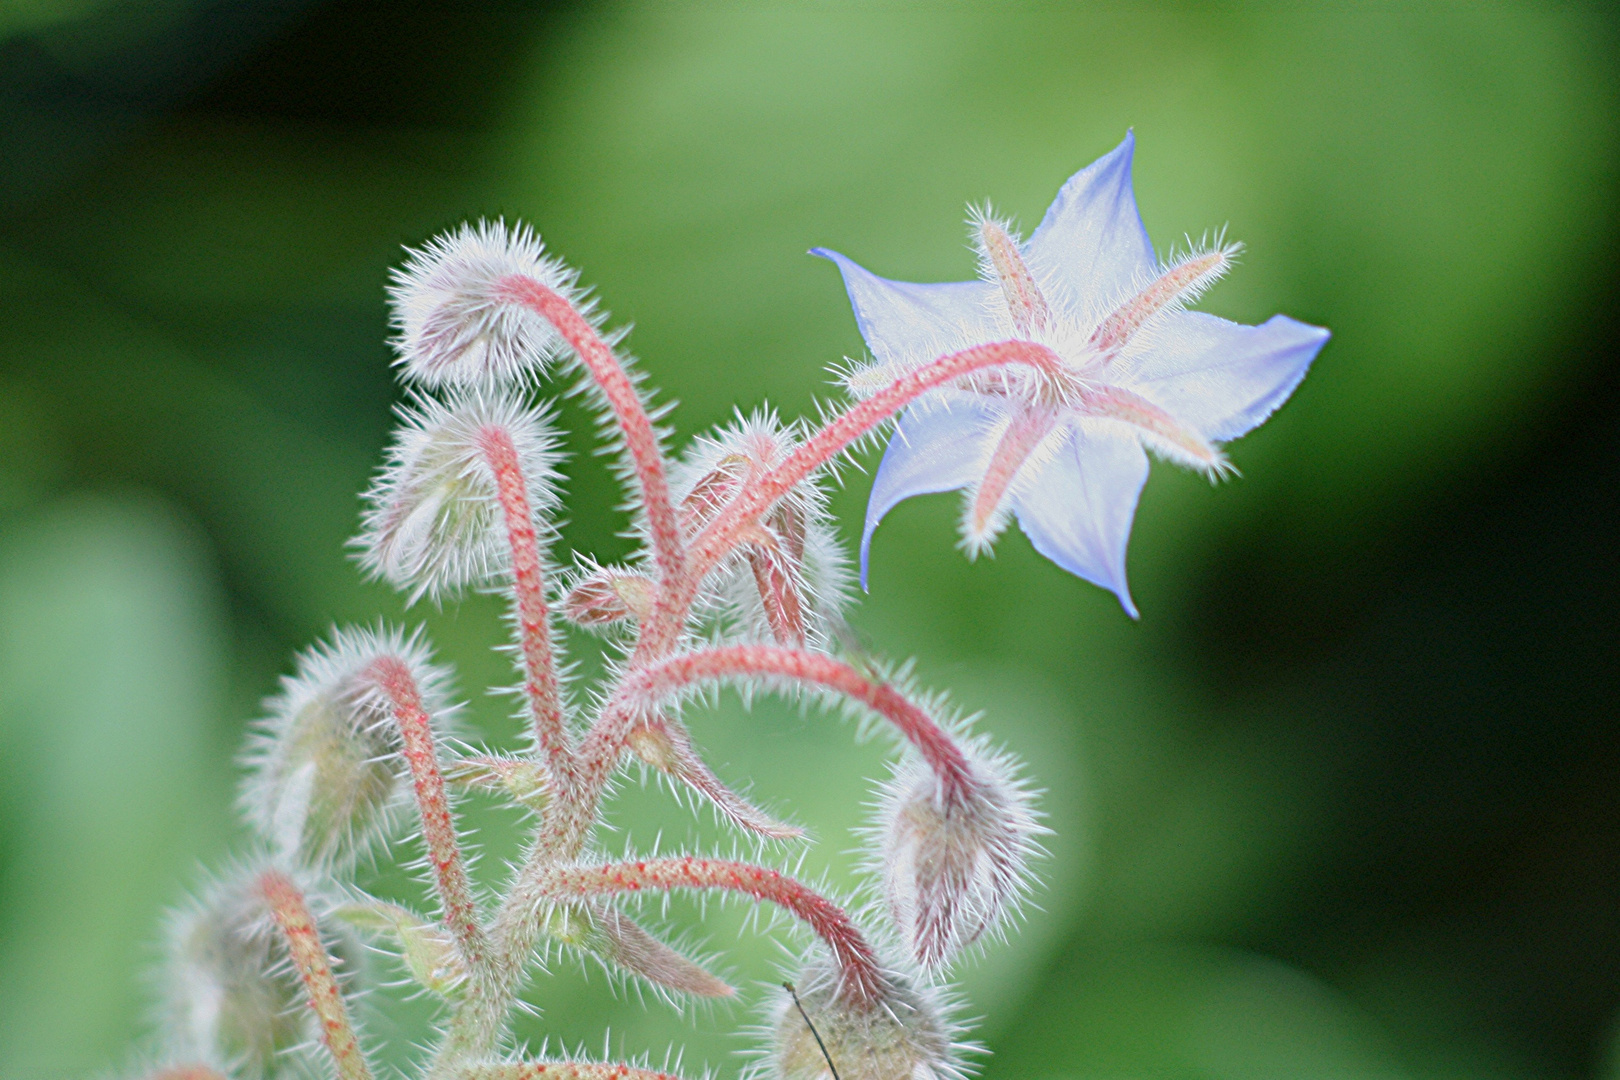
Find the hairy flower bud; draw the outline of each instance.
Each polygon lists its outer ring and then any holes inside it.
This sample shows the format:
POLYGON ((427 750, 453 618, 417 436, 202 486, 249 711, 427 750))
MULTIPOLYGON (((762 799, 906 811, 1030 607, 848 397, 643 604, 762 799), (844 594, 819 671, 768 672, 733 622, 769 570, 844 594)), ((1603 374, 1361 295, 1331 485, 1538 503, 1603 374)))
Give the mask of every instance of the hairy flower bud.
POLYGON ((445 401, 423 398, 401 412, 402 421, 385 464, 367 494, 362 533, 355 542, 365 569, 418 600, 424 594, 436 598, 464 587, 482 585, 498 578, 510 565, 508 525, 503 509, 501 484, 490 455, 499 463, 514 456, 531 517, 531 525, 544 537, 543 516, 555 506, 555 440, 546 414, 528 406, 516 392, 481 391, 455 394, 445 401), (508 445, 516 455, 500 452, 508 445))
POLYGON ((902 762, 880 796, 877 833, 879 845, 877 872, 881 877, 888 908, 917 961, 927 967, 936 967, 999 926, 1015 911, 1030 881, 1028 862, 1038 848, 1034 838, 1039 830, 1030 794, 1019 785, 1006 763, 969 745, 967 749, 968 772, 965 778, 944 778, 914 756, 902 762))
POLYGON ((965 1074, 959 1059, 961 1048, 954 1041, 955 1030, 932 993, 891 973, 881 999, 875 1002, 853 1001, 839 992, 836 971, 821 959, 808 965, 795 983, 784 984, 784 993, 777 1007, 771 1032, 773 1044, 762 1070, 774 1080, 885 1080, 960 1080, 965 1074))
MULTIPOLYGON (((793 647, 826 642, 829 620, 842 607, 848 588, 848 573, 826 507, 826 493, 811 479, 796 485, 739 537, 738 548, 711 573, 703 598, 709 606, 735 619, 746 637, 793 647)), ((673 478, 684 532, 694 537, 750 484, 784 461, 798 443, 792 432, 783 428, 773 413, 758 413, 712 435, 699 438, 673 478)))
MULTIPOLYGON (((236 872, 207 890, 201 900, 172 918, 167 935, 164 975, 164 1025, 172 1058, 202 1061, 242 1080, 253 1080, 277 1073, 283 1056, 312 1043, 315 1027, 300 978, 288 960, 286 947, 257 885, 258 870, 236 872)), ((360 954, 352 939, 340 938, 330 942, 352 964, 360 954)))
POLYGON ((655 583, 647 575, 615 567, 596 567, 589 570, 567 593, 561 607, 563 616, 574 624, 588 627, 609 625, 628 620, 642 621, 650 615, 655 601, 655 583))
POLYGON ((546 256, 544 245, 530 228, 486 221, 474 226, 466 224, 412 252, 406 265, 394 272, 391 294, 399 364, 408 378, 426 387, 507 385, 557 356, 565 345, 548 321, 518 302, 511 289, 514 279, 533 281, 566 297, 580 310, 589 311, 577 295, 575 273, 559 261, 546 256))
POLYGON ((268 712, 251 741, 244 761, 248 774, 240 800, 253 827, 285 858, 306 866, 344 870, 394 826, 408 794, 408 777, 401 754, 402 743, 388 704, 367 671, 380 657, 398 657, 410 667, 422 688, 430 715, 444 716, 443 676, 427 663, 426 650, 416 641, 395 633, 348 629, 299 657, 295 676, 284 678, 282 692, 267 703, 268 712))

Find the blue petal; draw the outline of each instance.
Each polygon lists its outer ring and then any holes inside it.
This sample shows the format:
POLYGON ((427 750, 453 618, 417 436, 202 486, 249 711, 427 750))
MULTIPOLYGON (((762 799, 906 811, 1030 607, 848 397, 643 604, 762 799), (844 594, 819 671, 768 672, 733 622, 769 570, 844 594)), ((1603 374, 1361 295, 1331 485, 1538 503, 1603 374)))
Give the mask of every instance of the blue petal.
POLYGON ((1064 569, 1115 593, 1132 619, 1138 616, 1126 583, 1126 548, 1139 495, 1149 473, 1149 460, 1135 437, 1109 430, 1102 424, 1082 422, 1068 426, 1066 442, 1053 457, 1038 466, 1012 493, 1011 504, 1022 529, 1036 550, 1064 569))
POLYGON ((1067 181, 1023 249, 1041 286, 1055 294, 1048 299, 1092 322, 1099 320, 1154 276, 1158 262, 1137 210, 1131 184, 1131 168, 1135 137, 1129 132, 1121 144, 1067 181))
POLYGON ((1238 437, 1257 426, 1289 397, 1328 338, 1329 331, 1279 315, 1258 326, 1242 325, 1203 313, 1183 312, 1171 315, 1144 337, 1142 352, 1118 359, 1112 381, 1143 395, 1211 440, 1224 441, 1238 437))
POLYGON ((913 496, 958 489, 972 483, 983 472, 989 449, 987 442, 999 415, 994 408, 969 395, 956 394, 911 406, 902 416, 887 447, 873 483, 860 548, 860 579, 863 590, 867 588, 869 548, 873 532, 886 513, 900 502, 913 496))
POLYGON ((818 247, 809 252, 835 262, 842 274, 861 334, 876 357, 882 362, 901 362, 940 355, 987 339, 986 303, 994 294, 994 287, 982 281, 934 284, 918 284, 892 281, 874 275, 837 252, 818 247))

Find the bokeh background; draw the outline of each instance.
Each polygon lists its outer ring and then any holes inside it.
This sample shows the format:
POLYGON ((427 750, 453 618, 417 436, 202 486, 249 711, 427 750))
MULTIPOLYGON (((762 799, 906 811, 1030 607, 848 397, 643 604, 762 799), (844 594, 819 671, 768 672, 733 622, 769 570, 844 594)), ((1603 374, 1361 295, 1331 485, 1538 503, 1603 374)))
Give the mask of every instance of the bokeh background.
MULTIPOLYGON (((344 549, 399 394, 390 376, 383 287, 401 247, 480 214, 530 220, 598 287, 654 382, 682 403, 672 419, 682 439, 767 400, 794 416, 830 392, 825 367, 862 349, 834 268, 804 253, 826 243, 893 278, 956 281, 971 273, 962 209, 985 198, 1032 226, 1063 179, 1136 129, 1138 201, 1160 248, 1226 225, 1248 253, 1203 307, 1251 322, 1281 310, 1336 334, 1290 405, 1231 452, 1244 477, 1217 487, 1159 464, 1144 496, 1129 563, 1142 620, 1035 556, 1016 529, 976 565, 954 550, 954 498, 918 499, 893 512, 874 545, 873 590, 851 616, 873 650, 916 665, 1030 763, 1055 829, 1038 908, 1011 943, 961 972, 995 1080, 1005 1078, 1620 1077, 1620 629, 1620 368, 1617 363, 1617 22, 1598 5, 1292 5, 444 3, 343 0, 7 0, 0 8, 0 1076, 30 1080, 122 1069, 141 1034, 162 913, 238 845, 231 755, 290 654, 338 621, 422 620, 460 673, 471 735, 509 741, 495 606, 481 598, 436 614, 361 582, 344 549)), ((828 717, 729 701, 693 721, 721 772, 816 830, 810 869, 852 883, 851 833, 885 752, 828 717)), ((687 1069, 735 1073, 747 1007, 676 1016, 563 965, 537 985, 523 1034, 633 1054, 684 1044, 687 1069)), ((624 552, 616 495, 589 436, 572 436, 566 544, 610 558, 624 552)), ((757 1002, 780 954, 729 908, 669 917, 717 949, 757 1002)), ((716 835, 655 789, 629 790, 609 843, 697 843, 716 835)), ((404 1062, 421 1011, 382 996, 367 1021, 404 1062)), ((513 850, 509 817, 474 805, 490 876, 513 850)), ((835 506, 854 536, 868 479, 855 473, 835 506)), ((382 873, 375 887, 410 894, 410 881, 382 873)))

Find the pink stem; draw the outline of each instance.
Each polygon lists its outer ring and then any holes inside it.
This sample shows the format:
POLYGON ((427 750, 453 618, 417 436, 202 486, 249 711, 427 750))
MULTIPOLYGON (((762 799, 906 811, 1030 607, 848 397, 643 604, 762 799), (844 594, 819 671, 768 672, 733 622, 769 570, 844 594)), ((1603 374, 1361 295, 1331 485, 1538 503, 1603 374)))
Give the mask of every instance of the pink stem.
POLYGON ((959 795, 974 783, 970 764, 953 739, 927 714, 887 684, 871 680, 846 663, 813 651, 767 646, 743 645, 716 648, 683 654, 637 671, 630 677, 628 690, 656 701, 694 684, 752 676, 775 676, 832 690, 864 705, 888 721, 914 747, 940 779, 948 798, 959 795))
POLYGON ((548 867, 538 883, 544 892, 565 898, 632 893, 645 890, 714 889, 730 891, 778 905, 803 920, 826 944, 841 972, 840 991, 854 1003, 873 1006, 882 999, 885 981, 874 953, 844 909, 799 882, 776 871, 746 863, 695 857, 677 857, 589 867, 548 867))
POLYGON ((498 290, 548 321, 569 344, 607 398, 635 467, 661 577, 666 584, 679 580, 685 570, 682 540, 670 497, 660 445, 645 407, 614 352, 566 297, 532 278, 514 274, 501 280, 498 290))
POLYGON ((436 746, 430 719, 422 705, 419 689, 409 667, 395 657, 383 657, 373 662, 369 673, 389 700, 404 743, 404 753, 412 773, 415 797, 419 808, 425 842, 443 912, 444 921, 457 942, 469 971, 477 978, 488 964, 487 944, 478 917, 436 753, 436 746))
POLYGON ((645 628, 637 650, 641 656, 660 656, 674 647, 693 598, 706 573, 736 545, 739 531, 766 511, 779 498, 856 441, 890 419, 923 394, 979 370, 1013 364, 1026 365, 1053 376, 1067 377, 1060 356, 1044 346, 1024 340, 1010 340, 973 347, 949 354, 911 372, 828 422, 775 468, 746 487, 740 496, 727 505, 692 542, 678 593, 672 590, 645 628))
POLYGON ((148 1076, 147 1080, 228 1080, 223 1074, 209 1066, 198 1064, 190 1064, 163 1068, 148 1076))
POLYGON ((309 1002, 322 1027, 321 1039, 331 1054, 339 1080, 371 1080, 371 1074, 360 1048, 337 982, 331 970, 329 958, 303 896, 297 886, 283 873, 271 869, 260 876, 258 884, 287 943, 291 958, 305 986, 309 1002))
POLYGON ((457 1073, 458 1080, 680 1080, 674 1075, 619 1063, 561 1062, 510 1062, 464 1065, 457 1073))
POLYGON ((538 540, 533 523, 526 478, 509 432, 493 425, 479 432, 479 445, 494 476, 506 526, 512 562, 514 596, 525 675, 524 690, 530 706, 535 737, 556 780, 566 786, 572 777, 572 754, 561 705, 538 540))

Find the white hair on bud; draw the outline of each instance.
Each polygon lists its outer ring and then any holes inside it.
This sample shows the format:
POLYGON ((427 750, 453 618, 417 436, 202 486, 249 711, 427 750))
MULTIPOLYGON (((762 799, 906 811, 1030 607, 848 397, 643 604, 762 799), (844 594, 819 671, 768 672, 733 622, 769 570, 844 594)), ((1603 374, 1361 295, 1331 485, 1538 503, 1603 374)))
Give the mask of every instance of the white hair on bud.
POLYGON ((503 283, 515 278, 528 278, 569 298, 578 310, 589 311, 576 289, 577 275, 560 261, 547 256, 541 239, 528 227, 498 221, 464 225, 409 253, 407 264, 393 272, 390 289, 398 364, 408 379, 426 387, 508 385, 559 356, 567 346, 548 322, 503 292, 503 283))
POLYGON ((1029 864, 1041 849, 1035 837, 1042 832, 1032 794, 1020 781, 1016 765, 1007 756, 987 751, 976 739, 958 740, 970 764, 970 782, 954 792, 914 753, 909 752, 894 766, 891 778, 881 788, 874 827, 864 830, 875 843, 867 867, 881 880, 883 899, 896 926, 915 959, 926 969, 937 968, 986 936, 1000 933, 1015 916, 1033 880, 1029 864))
POLYGON ((963 1056, 980 1048, 960 1041, 961 1029, 951 1018, 951 1005, 938 988, 918 983, 897 972, 887 973, 882 997, 877 1002, 855 1003, 839 993, 837 971, 827 959, 819 956, 802 965, 795 979, 785 985, 772 1004, 772 1014, 764 1030, 769 1046, 747 1067, 748 1080, 833 1080, 835 1070, 838 1080, 964 1080, 970 1072, 963 1056))
POLYGON ((531 406, 514 391, 474 390, 453 393, 443 401, 422 396, 400 410, 401 422, 386 460, 367 493, 361 534, 353 541, 365 570, 406 593, 411 603, 426 595, 435 600, 466 587, 490 584, 508 571, 510 552, 498 485, 481 441, 488 431, 502 431, 513 445, 523 473, 532 522, 543 544, 551 537, 548 520, 557 503, 557 441, 548 412, 531 406))
MULTIPOLYGON (((318 1072, 319 1061, 312 1053, 316 1031, 301 980, 289 961, 286 947, 256 883, 263 866, 243 863, 203 889, 199 897, 171 915, 166 929, 164 962, 161 974, 161 1006, 166 1058, 204 1063, 240 1080, 318 1072)), ((340 971, 359 963, 360 949, 353 937, 337 936, 325 942, 340 958, 340 971)))
MULTIPOLYGON (((848 562, 827 507, 827 493, 817 477, 810 477, 793 488, 759 519, 761 544, 744 543, 711 571, 698 600, 700 611, 719 623, 723 638, 825 648, 831 644, 833 622, 847 602, 851 586, 848 562), (798 611, 799 640, 784 640, 783 599, 798 611), (767 593, 765 584, 776 576, 785 587, 767 593)), ((767 408, 746 416, 739 411, 730 425, 696 437, 671 472, 672 493, 689 536, 694 536, 740 492, 744 484, 782 463, 799 446, 800 433, 767 408)))
POLYGON ((379 657, 398 657, 413 672, 427 712, 437 721, 448 719, 444 674, 430 664, 427 650, 417 637, 394 631, 352 629, 335 631, 330 640, 299 655, 294 676, 283 678, 281 692, 266 702, 267 713, 251 736, 243 760, 246 774, 239 802, 249 823, 278 854, 293 864, 344 873, 378 842, 396 831, 409 796, 409 776, 402 757, 402 743, 387 702, 365 672, 379 657))

